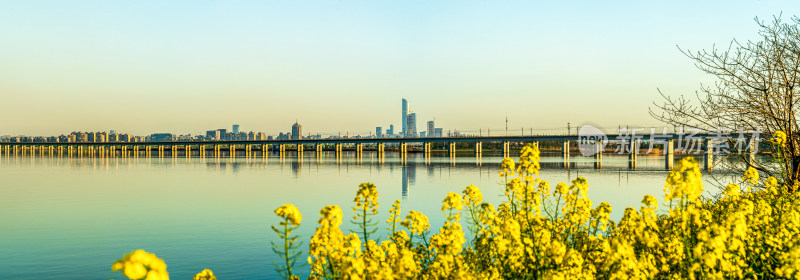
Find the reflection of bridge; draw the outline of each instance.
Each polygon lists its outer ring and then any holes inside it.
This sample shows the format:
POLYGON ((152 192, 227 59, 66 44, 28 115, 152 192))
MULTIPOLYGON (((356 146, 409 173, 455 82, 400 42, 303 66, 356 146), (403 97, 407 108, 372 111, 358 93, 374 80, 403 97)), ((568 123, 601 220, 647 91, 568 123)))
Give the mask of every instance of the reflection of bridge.
MULTIPOLYGON (((0 142, 0 155, 20 155, 33 154, 83 157, 88 156, 113 157, 166 156, 177 157, 182 154, 186 157, 220 157, 224 156, 235 157, 242 154, 246 157, 268 157, 271 151, 282 157, 292 150, 301 158, 308 145, 319 157, 323 151, 335 151, 338 158, 346 148, 356 152, 358 159, 366 149, 377 151, 377 157, 383 158, 387 145, 393 146, 402 158, 406 158, 409 151, 409 145, 420 148, 422 153, 429 157, 433 143, 446 143, 451 157, 456 157, 456 143, 471 143, 476 157, 481 157, 483 150, 483 143, 491 143, 502 144, 503 157, 509 157, 513 143, 560 142, 562 155, 567 163, 571 154, 570 143, 577 141, 583 154, 589 154, 595 158, 595 167, 601 168, 605 142, 595 140, 600 139, 622 143, 630 157, 629 168, 636 168, 641 142, 655 142, 662 143, 665 157, 665 168, 671 169, 674 161, 674 141, 688 140, 686 134, 657 134, 655 138, 647 136, 634 138, 629 135, 612 135, 597 137, 575 136, 503 136, 457 137, 403 138, 362 138, 328 139, 276 140, 208 141, 141 142, 88 142, 20 143, 0 142)), ((714 142, 721 136, 714 134, 691 134, 691 140, 703 140, 702 148, 705 156, 706 169, 713 167, 714 142)), ((749 151, 748 155, 752 158, 754 145, 747 145, 749 151)))

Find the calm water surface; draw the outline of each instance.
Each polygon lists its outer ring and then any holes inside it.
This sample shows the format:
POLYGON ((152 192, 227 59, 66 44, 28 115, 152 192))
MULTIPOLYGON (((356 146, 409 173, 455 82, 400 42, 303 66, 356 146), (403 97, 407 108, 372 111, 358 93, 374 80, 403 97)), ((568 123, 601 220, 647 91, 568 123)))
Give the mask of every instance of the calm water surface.
MULTIPOLYGON (((210 268, 222 279, 276 279, 272 264, 277 259, 270 249, 270 242, 276 238, 268 226, 279 222, 272 211, 283 203, 294 203, 305 217, 298 233, 306 240, 312 235, 320 209, 325 205, 340 204, 347 218, 352 218, 352 201, 359 183, 370 182, 377 184, 380 195, 380 220, 386 221, 391 203, 397 199, 402 200, 403 216, 409 210, 418 210, 429 216, 434 230, 442 225, 441 201, 448 192, 461 192, 466 185, 474 184, 482 189, 485 200, 496 204, 502 200, 497 169, 502 157, 486 154, 479 160, 466 154, 453 160, 445 154, 426 160, 419 154, 410 154, 407 163, 402 164, 396 154, 388 153, 383 163, 378 162, 374 154, 366 152, 361 160, 346 152, 339 162, 330 152, 318 160, 311 152, 299 161, 296 156, 261 158, 101 158, 1 157, 0 163, 0 274, 6 279, 125 279, 119 272, 111 273, 110 265, 132 249, 144 249, 164 258, 172 279, 189 279, 204 268, 210 268)), ((591 158, 573 157, 571 167, 566 170, 560 156, 543 157, 541 177, 553 184, 584 176, 590 182, 589 195, 596 204, 607 200, 613 207, 612 218, 619 219, 625 207, 638 207, 644 194, 652 194, 662 200, 664 182, 663 157, 640 157, 640 169, 627 171, 627 157, 606 155, 602 170, 592 168, 591 158)), ((346 221, 345 230, 353 227, 346 221)))

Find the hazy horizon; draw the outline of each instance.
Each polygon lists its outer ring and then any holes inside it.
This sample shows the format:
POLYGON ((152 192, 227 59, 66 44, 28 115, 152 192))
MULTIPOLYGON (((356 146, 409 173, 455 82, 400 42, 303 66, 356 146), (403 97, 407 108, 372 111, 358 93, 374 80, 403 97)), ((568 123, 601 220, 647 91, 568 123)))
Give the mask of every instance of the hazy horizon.
POLYGON ((661 125, 646 113, 653 101, 660 101, 657 88, 670 95, 689 94, 714 80, 701 72, 675 47, 692 50, 726 47, 731 39, 748 40, 758 36, 754 16, 766 21, 783 12, 786 20, 798 4, 787 1, 737 3, 721 2, 610 2, 530 3, 522 1, 292 1, 186 2, 48 1, 6 1, 0 3, 0 91, 2 95, 0 135, 57 135, 77 131, 115 131, 140 135, 161 132, 197 134, 239 123, 242 130, 275 134, 288 131, 296 119, 303 125, 303 134, 370 134, 376 126, 400 128, 400 100, 405 97, 416 114, 418 130, 435 117, 437 126, 449 130, 503 129, 508 116, 510 132, 533 127, 535 132, 564 131, 568 121, 574 126, 588 122, 604 127, 661 125))

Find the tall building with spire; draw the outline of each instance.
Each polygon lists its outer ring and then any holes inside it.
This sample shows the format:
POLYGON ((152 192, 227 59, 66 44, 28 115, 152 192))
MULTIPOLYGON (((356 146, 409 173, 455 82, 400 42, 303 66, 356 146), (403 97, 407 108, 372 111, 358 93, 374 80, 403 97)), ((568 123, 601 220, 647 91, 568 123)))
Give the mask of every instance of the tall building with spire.
POLYGON ((400 133, 401 137, 403 137, 407 135, 408 128, 407 124, 408 112, 408 106, 407 101, 404 97, 402 100, 402 117, 401 121, 402 125, 401 127, 402 129, 400 133))
POLYGON ((297 120, 292 126, 291 139, 296 140, 302 139, 302 126, 298 124, 297 120))

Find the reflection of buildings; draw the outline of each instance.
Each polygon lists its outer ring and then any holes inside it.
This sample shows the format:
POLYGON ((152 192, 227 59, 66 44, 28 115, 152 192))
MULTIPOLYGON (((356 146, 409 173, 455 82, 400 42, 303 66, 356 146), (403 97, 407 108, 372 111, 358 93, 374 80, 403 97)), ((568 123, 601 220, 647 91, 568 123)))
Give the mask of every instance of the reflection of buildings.
POLYGON ((402 166, 402 196, 404 200, 408 196, 409 184, 414 185, 416 178, 416 163, 410 162, 407 164, 402 166))
POLYGON ((301 172, 302 166, 302 158, 297 158, 297 160, 295 160, 291 161, 291 168, 292 172, 296 178, 298 178, 301 172))

